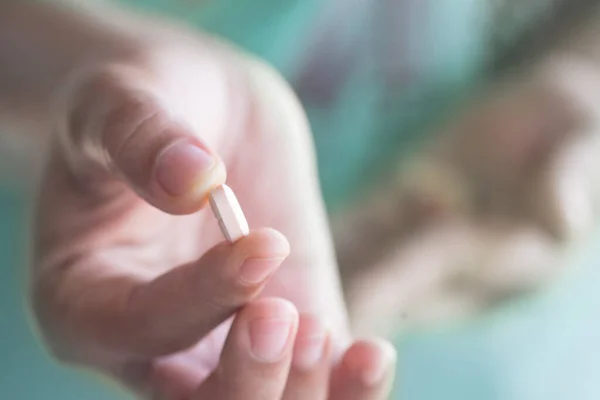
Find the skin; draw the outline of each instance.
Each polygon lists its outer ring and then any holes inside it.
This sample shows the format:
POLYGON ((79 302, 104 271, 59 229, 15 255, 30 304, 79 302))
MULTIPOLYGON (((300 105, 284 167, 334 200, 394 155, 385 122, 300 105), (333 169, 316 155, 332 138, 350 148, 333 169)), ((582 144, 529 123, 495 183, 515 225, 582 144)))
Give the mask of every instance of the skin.
MULTIPOLYGON (((0 3, 1 26, 36 57, 45 64, 44 73, 6 66, 0 73, 0 80, 17 102, 4 101, 4 112, 38 121, 34 130, 48 140, 47 161, 39 183, 35 214, 31 292, 34 312, 46 342, 58 360, 103 371, 145 398, 175 400, 233 399, 256 400, 375 400, 387 398, 394 372, 395 350, 381 340, 353 340, 350 335, 329 232, 318 185, 310 132, 300 106, 281 78, 267 66, 214 39, 144 19, 122 17, 101 21, 94 15, 75 14, 49 6, 23 5, 0 3), (249 235, 232 245, 225 243, 205 202, 208 191, 226 181, 235 191, 253 230, 249 235), (59 31, 65 41, 52 35, 59 31)), ((13 47, 0 40, 0 53, 15 66, 30 64, 10 52, 13 47)))
POLYGON ((391 335, 416 326, 429 327, 478 315, 519 296, 539 290, 573 263, 572 248, 593 244, 593 236, 598 220, 597 198, 600 142, 599 69, 592 56, 598 52, 597 15, 587 23, 594 24, 593 34, 581 27, 579 34, 529 68, 496 83, 475 99, 407 162, 380 188, 339 216, 336 232, 338 253, 348 295, 353 331, 363 334, 391 335))
MULTIPOLYGON (((389 345, 379 341, 352 341, 346 327, 346 318, 316 177, 309 131, 301 109, 283 81, 269 68, 222 43, 142 18, 105 19, 62 14, 52 7, 11 6, 0 13, 0 56, 12 62, 0 63, 0 114, 22 117, 15 125, 35 131, 50 142, 49 160, 39 189, 32 291, 36 315, 49 345, 59 359, 100 369, 147 397, 174 399, 381 399, 388 393, 395 356, 389 345), (210 213, 204 208, 207 190, 225 181, 225 173, 255 229, 250 236, 232 246, 225 246, 210 213), (166 154, 167 149, 182 141, 204 149, 217 160, 209 169, 166 154), (258 323, 272 342, 283 343, 283 352, 271 357, 257 357, 251 337, 258 323), (6 39, 16 35, 32 59, 20 59, 6 39), (184 190, 172 196, 157 181, 160 175, 184 190), (242 266, 253 258, 252 271, 263 279, 250 284, 242 266), (326 350, 314 365, 307 362, 316 346, 326 350), (284 325, 288 332, 286 340, 273 340, 274 331, 284 325), (169 165, 166 173, 157 166, 163 160, 169 165)), ((503 106, 495 101, 505 97, 492 92, 489 110, 469 109, 466 114, 480 116, 458 129, 473 149, 449 145, 441 160, 469 164, 467 170, 482 170, 506 193, 514 193, 514 177, 523 176, 520 162, 512 163, 516 170, 504 169, 506 159, 527 160, 522 148, 545 148, 546 140, 538 141, 548 124, 539 96, 530 97, 524 84, 503 106), (524 121, 525 127, 502 125, 507 121, 524 121), (524 147, 523 136, 506 134, 526 131, 524 147), (483 140, 469 140, 471 132, 483 140)), ((570 78, 583 75, 584 90, 599 85, 595 66, 582 59, 598 50, 593 29, 568 42, 568 51, 559 54, 559 60, 544 60, 534 72, 560 101, 551 103, 549 114, 556 116, 565 99, 596 115, 596 102, 570 78), (546 82, 547 68, 554 71, 546 82)), ((384 267, 371 284, 382 295, 374 297, 371 289, 354 296, 355 324, 363 331, 377 330, 379 322, 404 318, 398 282, 414 289, 401 254, 384 254, 384 267)), ((559 211, 543 209, 534 219, 557 236, 564 227, 559 211)), ((460 255, 442 254, 439 259, 454 261, 474 251, 471 245, 460 255)), ((467 226, 465 237, 481 237, 481 226, 467 226)), ((465 224, 449 229, 449 236, 456 237, 465 224)), ((533 190, 548 190, 545 177, 533 190)), ((508 229, 502 238, 511 241, 516 229, 508 229)), ((364 273, 352 281, 364 288, 364 273)), ((452 303, 442 293, 440 304, 452 303)), ((364 228, 352 231, 375 236, 364 228)))

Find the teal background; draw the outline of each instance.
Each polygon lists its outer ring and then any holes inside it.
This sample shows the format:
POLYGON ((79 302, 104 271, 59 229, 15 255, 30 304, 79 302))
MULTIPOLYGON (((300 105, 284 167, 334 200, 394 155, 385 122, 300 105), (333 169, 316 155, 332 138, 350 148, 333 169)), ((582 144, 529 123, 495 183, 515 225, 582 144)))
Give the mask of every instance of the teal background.
POLYGON ((27 205, 30 198, 23 191, 0 185, 0 345, 0 400, 100 400, 125 399, 104 382, 94 378, 90 375, 60 367, 46 354, 34 331, 26 299, 27 227, 27 205))
MULTIPOLYGON (((414 332, 397 339, 401 364, 395 398, 412 400, 600 400, 600 359, 597 355, 600 341, 600 292, 597 288, 600 277, 600 264, 596 249, 600 243, 600 233, 594 240, 570 251, 565 261, 565 275, 545 291, 491 312, 483 317, 421 332, 414 332)), ((360 68, 351 78, 336 106, 326 110, 306 104, 315 134, 325 195, 331 207, 347 198, 370 179, 363 166, 387 151, 399 157, 410 150, 421 136, 422 127, 436 119, 477 81, 482 61, 482 12, 478 0, 438 0, 433 11, 434 29, 423 37, 423 43, 435 44, 427 51, 431 61, 426 80, 393 98, 392 109, 406 111, 411 104, 410 113, 389 113, 377 106, 382 87, 360 68), (335 161, 331 154, 343 154, 343 162, 335 161)), ((31 328, 24 300, 28 194, 16 188, 4 187, 0 192, 0 354, 0 400, 113 400, 120 396, 104 382, 91 376, 57 366, 45 354, 31 328)), ((295 56, 323 2, 316 0, 213 0, 203 9, 190 6, 191 1, 130 0, 131 4, 178 17, 228 38, 272 63, 290 80, 295 76, 295 56)))

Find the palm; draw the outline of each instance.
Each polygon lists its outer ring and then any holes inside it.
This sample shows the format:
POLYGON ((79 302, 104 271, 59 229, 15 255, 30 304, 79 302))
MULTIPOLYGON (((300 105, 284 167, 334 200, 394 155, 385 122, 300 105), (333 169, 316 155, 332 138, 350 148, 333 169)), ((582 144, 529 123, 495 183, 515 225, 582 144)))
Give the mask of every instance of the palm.
MULTIPOLYGON (((163 53, 156 45, 136 64, 107 64, 75 84, 59 124, 65 142, 55 145, 40 191, 35 264, 39 284, 35 291, 37 316, 60 357, 99 367, 136 387, 163 387, 168 392, 189 394, 217 367, 228 331, 231 312, 258 295, 282 297, 291 301, 301 313, 312 312, 330 323, 336 350, 346 346, 347 332, 344 307, 324 211, 321 203, 308 128, 298 106, 277 77, 243 60, 227 60, 233 65, 241 64, 251 85, 231 98, 223 98, 231 90, 221 84, 240 76, 223 77, 222 68, 192 49, 176 46, 163 53), (157 190, 153 167, 157 162, 156 146, 164 146, 163 138, 199 138, 219 155, 227 169, 227 181, 236 193, 252 229, 272 228, 284 234, 291 247, 290 255, 263 288, 262 283, 242 290, 231 283, 239 280, 239 265, 249 257, 280 257, 285 240, 275 232, 261 229, 234 246, 214 247, 224 239, 208 207, 201 207, 199 196, 209 188, 192 189, 197 197, 181 201, 157 190), (107 104, 111 107, 102 125, 94 118, 107 104)), ((185 175, 185 167, 170 176, 185 175)))
MULTIPOLYGON (((102 181, 102 185, 83 186, 70 179, 71 173, 58 155, 50 167, 45 183, 53 190, 42 190, 41 214, 46 226, 62 232, 58 241, 66 240, 64 248, 83 247, 88 249, 84 258, 93 259, 99 256, 108 260, 97 273, 124 276, 132 275, 151 280, 178 266, 200 258, 207 250, 224 239, 208 207, 192 215, 174 216, 165 213, 148 204, 118 180, 102 181)), ((249 178, 232 170, 229 179, 238 196, 252 227, 274 226, 285 232, 289 232, 293 251, 283 267, 270 281, 263 295, 285 297, 294 302, 303 311, 316 311, 340 322, 336 327, 344 331, 344 311, 336 287, 334 265, 328 264, 327 254, 311 253, 323 249, 297 239, 306 219, 300 215, 286 212, 286 199, 297 197, 293 192, 281 193, 280 186, 267 184, 280 178, 286 171, 263 162, 266 171, 256 171, 262 179, 256 181, 253 173, 249 178)), ((184 352, 144 361, 119 356, 117 365, 110 367, 126 372, 127 379, 135 380, 140 371, 151 371, 154 379, 174 390, 191 391, 216 367, 230 325, 228 320, 184 352)), ((49 250, 53 251, 64 246, 54 242, 49 250)), ((104 359, 91 362, 103 363, 104 359)))

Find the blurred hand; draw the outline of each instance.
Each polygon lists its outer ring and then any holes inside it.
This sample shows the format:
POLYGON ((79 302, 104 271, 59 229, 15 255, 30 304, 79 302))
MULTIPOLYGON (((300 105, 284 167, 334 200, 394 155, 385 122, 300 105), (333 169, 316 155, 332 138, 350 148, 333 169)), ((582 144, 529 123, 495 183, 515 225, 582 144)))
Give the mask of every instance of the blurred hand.
POLYGON ((597 221, 600 189, 600 130, 600 111, 592 100, 596 97, 593 73, 582 74, 580 70, 555 68, 552 79, 525 79, 495 88, 481 101, 475 102, 439 135, 395 176, 396 180, 340 217, 339 236, 340 265, 348 285, 351 315, 355 332, 386 335, 402 326, 434 323, 474 314, 508 297, 537 288, 566 263, 564 251, 575 241, 586 240, 597 221))
POLYGON ((350 342, 336 266, 318 186, 309 129, 299 105, 282 80, 268 68, 215 41, 172 33, 120 56, 75 67, 55 98, 52 149, 38 192, 33 280, 34 308, 44 334, 55 355, 65 361, 100 369, 148 397, 166 399, 318 400, 384 399, 389 391, 395 355, 391 345, 377 341, 350 342), (252 227, 258 228, 233 245, 225 244, 212 215, 204 206, 207 192, 226 181, 226 172, 252 227))

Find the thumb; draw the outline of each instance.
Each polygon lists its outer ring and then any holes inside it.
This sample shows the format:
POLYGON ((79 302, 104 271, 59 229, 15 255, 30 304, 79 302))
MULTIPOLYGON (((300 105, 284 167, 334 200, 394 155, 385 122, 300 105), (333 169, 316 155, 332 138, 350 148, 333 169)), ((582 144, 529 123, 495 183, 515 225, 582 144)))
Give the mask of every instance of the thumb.
POLYGON ((59 129, 69 163, 78 174, 92 163, 124 181, 137 193, 155 207, 172 214, 188 214, 196 211, 204 205, 206 196, 211 189, 225 182, 226 172, 223 162, 213 149, 189 127, 176 119, 165 97, 157 88, 150 76, 137 68, 121 65, 109 65, 79 81, 70 93, 66 108, 64 125, 59 129))

